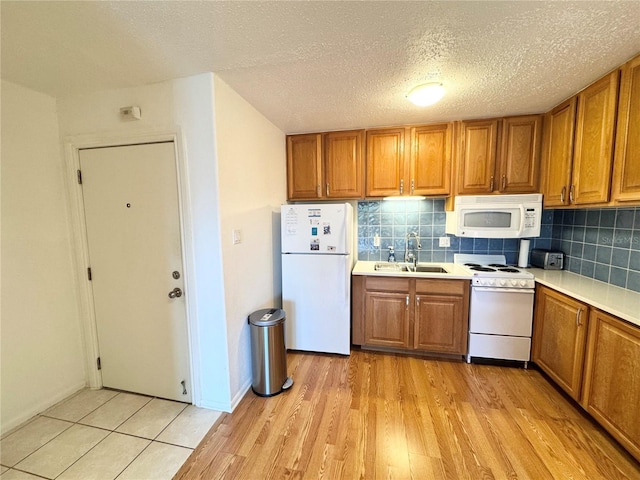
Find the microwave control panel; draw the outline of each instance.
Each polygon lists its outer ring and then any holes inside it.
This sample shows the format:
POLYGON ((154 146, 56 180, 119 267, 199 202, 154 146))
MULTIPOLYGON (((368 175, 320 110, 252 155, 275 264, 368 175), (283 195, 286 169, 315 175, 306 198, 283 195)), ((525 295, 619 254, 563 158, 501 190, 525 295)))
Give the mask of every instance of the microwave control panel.
POLYGON ((536 221, 537 213, 535 208, 527 208, 525 211, 525 219, 524 224, 525 228, 534 228, 536 224, 536 221))

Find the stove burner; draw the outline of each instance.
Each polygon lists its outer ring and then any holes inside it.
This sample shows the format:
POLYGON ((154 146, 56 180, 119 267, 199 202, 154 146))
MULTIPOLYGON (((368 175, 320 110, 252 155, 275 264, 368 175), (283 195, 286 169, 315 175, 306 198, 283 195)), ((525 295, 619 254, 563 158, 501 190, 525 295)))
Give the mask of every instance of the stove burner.
POLYGON ((496 269, 488 267, 480 266, 473 266, 475 267, 470 267, 470 270, 476 271, 487 272, 495 272, 496 270, 496 269))
POLYGON ((477 263, 465 263, 464 265, 468 267, 480 267, 481 265, 477 263))
POLYGON ((500 273, 501 272, 514 273, 520 273, 520 271, 514 268, 507 267, 509 268, 499 268, 500 273))
POLYGON ((501 269, 504 268, 508 268, 508 266, 504 264, 499 264, 495 263, 493 264, 489 264, 488 267, 492 267, 501 269))

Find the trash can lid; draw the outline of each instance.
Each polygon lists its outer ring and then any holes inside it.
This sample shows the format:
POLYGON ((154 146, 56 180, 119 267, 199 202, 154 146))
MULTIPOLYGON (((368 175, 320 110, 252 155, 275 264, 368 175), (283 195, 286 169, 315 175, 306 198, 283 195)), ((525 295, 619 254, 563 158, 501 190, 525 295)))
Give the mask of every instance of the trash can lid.
POLYGON ((272 326, 281 323, 285 321, 285 314, 284 310, 280 309, 262 309, 252 313, 248 316, 249 323, 256 326, 263 327, 272 326))

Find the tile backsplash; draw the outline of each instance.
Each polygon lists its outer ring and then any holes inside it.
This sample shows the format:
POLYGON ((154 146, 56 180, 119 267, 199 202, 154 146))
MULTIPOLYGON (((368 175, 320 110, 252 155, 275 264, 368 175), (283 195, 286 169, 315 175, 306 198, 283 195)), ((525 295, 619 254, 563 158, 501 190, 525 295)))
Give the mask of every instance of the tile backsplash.
MULTIPOLYGON (((544 210, 540 238, 531 239, 531 248, 539 248, 559 250, 565 253, 565 269, 575 273, 640 292, 640 207, 628 208, 563 210, 544 210)), ((418 253, 418 260, 422 262, 452 262, 454 253, 504 254, 508 263, 513 264, 517 263, 520 239, 479 239, 461 238, 445 234, 446 217, 443 198, 401 201, 358 201, 358 259, 379 261, 388 259, 388 246, 394 245, 398 262, 404 258, 406 233, 415 232, 420 236, 422 248, 418 253), (450 240, 450 247, 439 247, 439 238, 447 236, 450 240), (376 234, 380 237, 380 247, 373 247, 376 234)))
POLYGON ((552 248, 565 252, 565 270, 625 288, 640 292, 640 207, 629 208, 558 210, 554 211, 552 248))

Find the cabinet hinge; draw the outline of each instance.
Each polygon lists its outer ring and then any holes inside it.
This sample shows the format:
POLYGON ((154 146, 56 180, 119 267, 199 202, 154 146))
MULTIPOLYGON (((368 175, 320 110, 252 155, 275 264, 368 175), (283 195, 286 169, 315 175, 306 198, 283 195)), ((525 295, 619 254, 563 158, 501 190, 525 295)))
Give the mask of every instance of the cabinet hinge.
POLYGON ((77 183, 81 185, 83 183, 82 180, 82 175, 81 170, 78 169, 77 172, 77 183))
POLYGON ((87 270, 88 280, 91 281, 92 279, 92 272, 91 267, 88 267, 87 270))
POLYGON ((97 370, 101 370, 101 359, 99 356, 97 359, 97 370))

